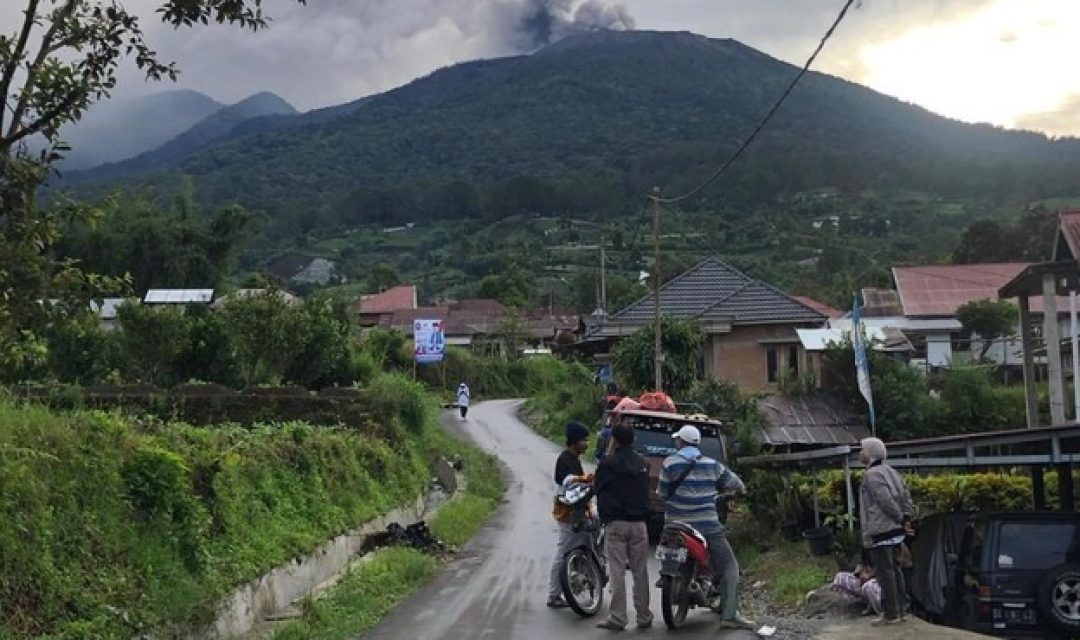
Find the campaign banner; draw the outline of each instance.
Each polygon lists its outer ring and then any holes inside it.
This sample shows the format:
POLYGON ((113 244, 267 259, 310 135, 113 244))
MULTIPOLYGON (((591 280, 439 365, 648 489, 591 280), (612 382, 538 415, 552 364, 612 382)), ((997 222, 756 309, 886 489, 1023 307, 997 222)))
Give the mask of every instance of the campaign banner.
POLYGON ((417 363, 434 363, 441 362, 444 356, 445 348, 444 321, 436 319, 416 319, 414 323, 414 358, 417 363))

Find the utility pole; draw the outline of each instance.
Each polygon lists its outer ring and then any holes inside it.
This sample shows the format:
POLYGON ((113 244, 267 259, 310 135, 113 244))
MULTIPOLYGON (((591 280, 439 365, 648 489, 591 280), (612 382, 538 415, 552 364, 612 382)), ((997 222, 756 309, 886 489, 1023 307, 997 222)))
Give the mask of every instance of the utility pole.
POLYGON ((662 391, 662 366, 664 359, 662 348, 661 313, 660 298, 661 279, 660 270, 660 187, 653 187, 652 201, 653 209, 653 233, 654 255, 653 275, 654 297, 655 334, 654 355, 655 391, 662 391))
POLYGON ((602 236, 601 238, 600 249, 600 274, 601 278, 600 287, 600 308, 606 316, 607 311, 606 288, 606 265, 605 240, 602 236))

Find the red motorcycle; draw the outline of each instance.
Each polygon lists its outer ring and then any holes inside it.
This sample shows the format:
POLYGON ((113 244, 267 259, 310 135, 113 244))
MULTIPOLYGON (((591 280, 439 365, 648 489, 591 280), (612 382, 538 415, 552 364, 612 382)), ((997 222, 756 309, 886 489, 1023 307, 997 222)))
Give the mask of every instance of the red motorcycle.
POLYGON ((708 544, 703 535, 690 525, 678 521, 664 525, 656 551, 656 556, 660 562, 661 611, 666 627, 676 629, 683 625, 690 610, 695 607, 709 607, 720 594, 720 584, 715 584, 709 562, 708 544))

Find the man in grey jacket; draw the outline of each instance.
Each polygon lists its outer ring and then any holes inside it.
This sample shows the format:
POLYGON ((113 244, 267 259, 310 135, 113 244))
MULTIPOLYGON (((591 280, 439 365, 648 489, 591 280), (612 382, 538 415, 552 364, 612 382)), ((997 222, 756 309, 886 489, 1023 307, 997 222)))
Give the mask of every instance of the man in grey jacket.
POLYGON ((863 546, 869 551, 870 559, 880 586, 884 615, 874 625, 893 624, 903 622, 906 603, 904 580, 900 565, 900 549, 906 534, 911 531, 911 520, 914 515, 914 507, 908 489, 899 474, 891 467, 885 464, 886 448, 883 442, 876 438, 866 438, 861 441, 860 459, 867 467, 860 490, 860 523, 863 546))

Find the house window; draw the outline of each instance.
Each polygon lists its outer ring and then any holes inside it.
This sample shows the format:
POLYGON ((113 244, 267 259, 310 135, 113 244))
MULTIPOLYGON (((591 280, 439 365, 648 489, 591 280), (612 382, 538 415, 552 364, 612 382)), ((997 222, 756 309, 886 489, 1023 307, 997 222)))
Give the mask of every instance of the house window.
POLYGON ((767 376, 768 382, 773 383, 777 382, 779 369, 779 355, 778 350, 774 347, 768 347, 766 356, 767 376))
POLYGON ((792 377, 796 379, 799 374, 799 358, 798 347, 795 345, 790 345, 788 352, 788 369, 792 377))

